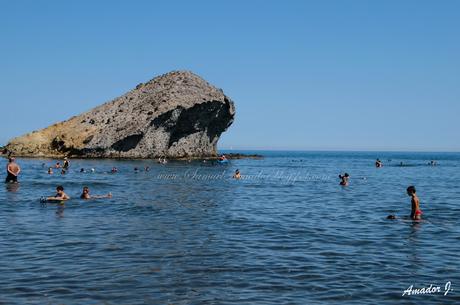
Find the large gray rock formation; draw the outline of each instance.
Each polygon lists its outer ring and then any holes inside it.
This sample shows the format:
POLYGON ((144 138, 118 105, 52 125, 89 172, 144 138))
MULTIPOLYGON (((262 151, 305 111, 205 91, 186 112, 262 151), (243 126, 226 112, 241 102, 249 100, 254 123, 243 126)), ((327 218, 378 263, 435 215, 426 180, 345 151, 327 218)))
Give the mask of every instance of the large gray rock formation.
POLYGON ((173 158, 213 157, 217 154, 216 145, 221 134, 232 124, 235 113, 234 104, 224 93, 193 73, 185 71, 175 71, 155 78, 146 83, 140 84, 133 90, 111 101, 68 120, 14 139, 5 148, 17 156, 33 156, 56 157, 60 156, 120 158, 154 158, 162 156, 173 158))

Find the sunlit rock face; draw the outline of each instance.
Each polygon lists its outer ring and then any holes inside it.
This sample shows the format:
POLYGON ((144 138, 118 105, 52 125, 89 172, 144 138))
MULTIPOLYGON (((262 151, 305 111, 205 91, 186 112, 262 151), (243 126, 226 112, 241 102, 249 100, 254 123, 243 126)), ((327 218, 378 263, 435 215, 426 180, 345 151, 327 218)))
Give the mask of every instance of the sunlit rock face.
POLYGON ((111 101, 70 119, 14 139, 5 147, 8 151, 18 156, 55 157, 59 156, 115 158, 154 158, 158 157, 179 158, 188 158, 211 157, 217 154, 216 146, 220 136, 232 123, 235 115, 234 103, 219 89, 211 85, 200 77, 188 71, 174 71, 155 78, 145 83, 137 85, 135 89, 111 101))

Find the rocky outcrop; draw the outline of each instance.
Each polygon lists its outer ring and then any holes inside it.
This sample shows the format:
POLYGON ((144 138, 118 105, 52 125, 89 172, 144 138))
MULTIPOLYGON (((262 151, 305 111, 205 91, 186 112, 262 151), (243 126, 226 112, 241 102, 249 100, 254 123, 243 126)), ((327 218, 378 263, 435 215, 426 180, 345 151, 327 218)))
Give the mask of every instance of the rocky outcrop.
POLYGON ((235 113, 234 103, 219 89, 214 87, 198 76, 188 71, 175 71, 155 78, 146 83, 139 84, 136 88, 122 96, 82 114, 65 121, 11 140, 5 149, 18 156, 32 156, 55 157, 63 156, 117 158, 154 158, 164 156, 170 158, 212 157, 218 153, 216 147, 220 135, 232 124, 235 113))

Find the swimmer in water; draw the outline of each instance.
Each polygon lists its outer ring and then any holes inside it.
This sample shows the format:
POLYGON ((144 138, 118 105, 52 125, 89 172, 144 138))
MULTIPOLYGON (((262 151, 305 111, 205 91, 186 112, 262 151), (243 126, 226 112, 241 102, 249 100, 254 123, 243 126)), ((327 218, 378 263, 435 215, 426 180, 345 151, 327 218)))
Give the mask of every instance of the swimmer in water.
POLYGON ((63 186, 59 185, 56 189, 56 195, 53 197, 48 197, 47 196, 46 201, 62 201, 69 200, 70 198, 64 191, 64 190, 63 186))
POLYGON ((10 157, 6 168, 7 172, 7 176, 5 180, 5 183, 18 183, 18 176, 21 170, 19 165, 15 162, 15 158, 14 157, 10 157))
POLYGON ((239 169, 237 169, 234 174, 233 177, 233 178, 239 180, 237 179, 241 179, 241 175, 239 169))
POLYGON ((66 171, 70 166, 70 163, 67 158, 66 156, 64 159, 63 166, 63 167, 66 171))
POLYGON ((61 166, 60 162, 57 162, 55 166, 56 170, 57 169, 61 168, 61 166))
POLYGON ((115 167, 113 167, 111 171, 111 173, 117 173, 118 171, 119 170, 115 167))
POLYGON ((50 175, 54 174, 53 173, 53 171, 52 167, 49 167, 48 170, 47 174, 48 173, 50 175))
POLYGON ((348 186, 349 184, 349 175, 350 174, 346 173, 343 175, 339 175, 339 177, 341 180, 340 185, 344 186, 348 186))
POLYGON ((80 197, 82 199, 88 200, 89 199, 97 199, 108 198, 112 198, 112 194, 110 192, 106 195, 90 195, 90 192, 89 187, 85 186, 86 187, 83 187, 82 193, 80 197))
POLYGON ((223 161, 227 160, 226 156, 223 154, 219 157, 219 161, 223 161))
POLYGON ((376 168, 381 168, 383 166, 382 162, 378 159, 377 158, 375 164, 376 168))
POLYGON ((416 190, 414 186, 409 186, 407 189, 407 193, 411 198, 411 211, 410 218, 414 220, 420 220, 423 212, 420 209, 420 203, 419 199, 416 194, 416 190))
POLYGON ((149 172, 150 170, 150 168, 151 167, 147 166, 144 168, 145 172, 149 172))

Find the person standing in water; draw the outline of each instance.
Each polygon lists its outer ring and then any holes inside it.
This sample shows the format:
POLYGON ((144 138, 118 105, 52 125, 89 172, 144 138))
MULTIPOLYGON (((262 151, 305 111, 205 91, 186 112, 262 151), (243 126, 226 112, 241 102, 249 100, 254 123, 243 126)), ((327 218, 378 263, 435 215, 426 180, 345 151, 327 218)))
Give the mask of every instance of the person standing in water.
POLYGON ((416 190, 414 186, 409 186, 407 189, 407 193, 411 198, 411 211, 410 218, 414 220, 420 220, 423 212, 420 209, 420 203, 419 199, 416 194, 416 190))
POLYGON ((70 162, 68 160, 66 156, 64 159, 63 165, 63 169, 67 171, 70 166, 70 162))
POLYGON ((14 157, 10 157, 6 168, 7 170, 7 176, 5 180, 5 183, 18 183, 18 176, 21 170, 19 165, 15 162, 15 158, 14 157))

